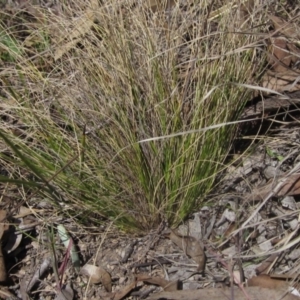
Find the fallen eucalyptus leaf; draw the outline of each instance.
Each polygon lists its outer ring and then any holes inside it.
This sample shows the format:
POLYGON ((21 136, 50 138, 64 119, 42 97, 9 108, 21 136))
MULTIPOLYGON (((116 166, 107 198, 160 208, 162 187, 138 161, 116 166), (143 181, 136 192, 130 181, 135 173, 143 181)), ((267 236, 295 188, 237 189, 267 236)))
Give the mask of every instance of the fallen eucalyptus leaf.
POLYGON ((95 17, 95 13, 99 5, 98 1, 92 0, 90 4, 91 5, 80 18, 74 19, 74 21, 68 26, 71 30, 66 37, 62 37, 60 41, 59 40, 59 45, 55 51, 54 55, 54 59, 56 60, 60 59, 63 55, 72 49, 81 39, 85 34, 91 31, 94 24, 95 17), (67 38, 67 43, 65 42, 65 38, 67 38))
POLYGON ((81 270, 81 274, 85 275, 89 277, 90 277, 90 282, 94 284, 102 283, 106 290, 106 291, 111 292, 112 290, 111 277, 109 273, 107 271, 100 267, 94 265, 88 264, 87 264, 83 266, 81 270))
POLYGON ((14 218, 22 218, 28 215, 34 214, 33 213, 37 210, 23 206, 21 206, 17 215, 14 215, 14 218))
MULTIPOLYGON (((289 177, 283 176, 277 180, 278 183, 282 183, 280 187, 274 196, 280 197, 285 196, 290 196, 299 195, 300 193, 300 173, 296 173, 294 174, 287 176, 289 177)), ((264 199, 271 191, 273 191, 276 185, 274 185, 274 181, 272 178, 267 184, 262 187, 253 190, 251 194, 247 195, 246 199, 252 200, 252 201, 257 199, 258 200, 264 199)))
POLYGON ((269 276, 270 275, 264 274, 263 274, 253 277, 247 281, 247 285, 250 287, 255 287, 253 286, 271 289, 287 289, 289 288, 289 284, 287 281, 278 279, 274 279, 269 276))
POLYGON ((270 44, 268 48, 269 56, 268 61, 271 67, 274 71, 279 72, 285 71, 289 68, 292 61, 292 56, 289 52, 287 44, 288 42, 286 38, 282 37, 274 37, 270 38, 270 44))
POLYGON ((269 268, 278 257, 279 255, 280 254, 276 253, 274 254, 273 254, 268 257, 263 261, 262 262, 257 268, 256 266, 255 272, 256 270, 256 274, 266 274, 267 271, 268 273, 269 268))
MULTIPOLYGON (((151 300, 157 300, 161 299, 168 300, 210 300, 229 299, 233 299, 232 295, 234 296, 234 300, 243 300, 247 299, 244 293, 239 288, 235 287, 233 289, 231 288, 217 289, 219 288, 209 288, 194 290, 182 290, 170 292, 162 292, 155 294, 151 295, 146 299, 151 300)), ((258 287, 249 287, 245 289, 247 294, 249 295, 250 299, 271 299, 296 300, 300 299, 296 296, 285 292, 284 290, 270 289, 258 287)))
POLYGON ((280 32, 281 33, 290 38, 299 38, 299 30, 297 25, 292 23, 293 22, 288 22, 274 15, 269 15, 270 20, 271 20, 276 31, 280 32))
POLYGON ((121 291, 117 291, 116 293, 111 293, 111 295, 110 299, 116 300, 120 300, 124 298, 129 292, 134 289, 136 285, 136 281, 134 279, 134 281, 125 286, 121 291))
POLYGON ((198 265, 197 271, 202 272, 205 270, 206 258, 205 254, 201 246, 199 241, 197 241, 194 237, 188 236, 182 236, 178 234, 173 230, 171 230, 168 236, 173 243, 174 243, 183 250, 185 254, 192 258, 198 265))
POLYGON ((288 49, 292 55, 291 58, 293 63, 297 63, 299 61, 300 55, 300 49, 293 43, 288 43, 287 46, 288 49))
POLYGON ((138 274, 136 278, 138 282, 139 281, 143 281, 151 284, 158 285, 164 288, 165 291, 174 291, 178 290, 178 281, 169 281, 164 279, 164 278, 148 276, 147 274, 138 274))
POLYGON ((289 69, 284 72, 280 72, 280 73, 269 70, 263 75, 262 80, 262 86, 267 89, 270 90, 262 93, 267 95, 271 93, 269 91, 275 92, 273 91, 280 92, 280 93, 284 91, 289 92, 298 91, 299 89, 298 78, 298 74, 293 70, 289 70, 289 69))
POLYGON ((294 195, 299 195, 300 193, 300 175, 299 173, 295 173, 295 174, 290 175, 285 181, 282 187, 278 193, 277 195, 279 196, 294 195))

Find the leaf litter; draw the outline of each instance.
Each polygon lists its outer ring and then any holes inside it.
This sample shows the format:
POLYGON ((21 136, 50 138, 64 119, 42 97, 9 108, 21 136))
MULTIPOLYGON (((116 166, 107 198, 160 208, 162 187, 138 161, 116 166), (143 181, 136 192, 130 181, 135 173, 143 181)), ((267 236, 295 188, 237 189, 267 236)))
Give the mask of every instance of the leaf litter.
MULTIPOLYGON (((12 280, 27 278, 28 282, 25 294, 33 294, 55 295, 56 299, 66 298, 72 299, 72 291, 76 291, 80 298, 96 299, 100 296, 104 299, 123 299, 127 297, 141 297, 146 294, 149 299, 200 299, 220 299, 221 291, 213 287, 217 285, 227 288, 222 290, 223 296, 234 294, 235 299, 246 299, 245 293, 251 298, 258 294, 270 297, 276 297, 282 293, 284 288, 293 291, 297 270, 289 275, 292 279, 291 283, 281 279, 272 280, 272 290, 270 290, 270 281, 258 277, 259 287, 253 287, 253 278, 262 274, 284 275, 299 264, 300 253, 287 247, 277 253, 267 255, 288 244, 286 235, 295 232, 290 241, 296 238, 299 210, 297 198, 299 194, 299 176, 298 172, 289 175, 289 170, 293 165, 297 165, 297 154, 292 155, 286 164, 278 160, 279 156, 286 157, 290 152, 283 142, 281 146, 278 142, 268 145, 276 155, 267 152, 264 145, 257 148, 254 159, 249 159, 257 165, 247 164, 246 174, 247 181, 242 180, 245 175, 236 167, 237 172, 235 176, 241 182, 233 184, 234 167, 230 171, 231 179, 223 182, 220 190, 228 192, 219 194, 218 206, 203 208, 192 216, 190 220, 176 230, 165 228, 166 232, 154 232, 143 237, 129 239, 108 231, 104 226, 100 235, 92 232, 81 229, 69 220, 57 219, 57 238, 55 243, 58 266, 62 265, 66 257, 66 253, 72 249, 87 263, 81 268, 81 272, 77 274, 72 263, 71 254, 61 278, 61 290, 57 291, 53 273, 53 266, 48 246, 49 240, 45 239, 45 228, 38 222, 28 233, 42 242, 26 250, 28 256, 20 260, 22 268, 9 275, 12 280), (261 209, 241 232, 239 226, 246 221, 254 208, 279 184, 282 184, 267 205, 261 209), (235 286, 236 278, 241 277, 241 270, 231 270, 231 262, 240 259, 249 287, 245 287, 245 292, 235 286), (263 170, 268 166, 279 170, 264 178, 257 167, 258 159, 260 163, 259 169, 263 170), (25 274, 22 270, 30 267, 30 257, 36 257, 35 267, 25 274), (70 244, 71 235, 68 228, 75 229, 75 238, 70 244), (87 262, 94 258, 99 253, 94 266, 87 262), (88 291, 83 287, 90 281, 88 291), (73 249, 72 244, 77 246, 73 249), (292 222, 296 222, 296 227, 292 222)), ((14 255, 23 246, 19 244, 6 255, 14 255)), ((294 299, 292 294, 287 294, 284 299, 294 299)), ((27 213, 24 218, 31 217, 27 213)), ((42 212, 46 215, 47 209, 42 212)))

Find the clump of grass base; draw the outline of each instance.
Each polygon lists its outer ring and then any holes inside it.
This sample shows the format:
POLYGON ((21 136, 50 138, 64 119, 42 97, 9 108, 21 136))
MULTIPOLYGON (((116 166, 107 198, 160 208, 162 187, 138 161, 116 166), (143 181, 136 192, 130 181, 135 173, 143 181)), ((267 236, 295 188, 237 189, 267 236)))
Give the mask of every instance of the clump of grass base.
MULTIPOLYGON (((17 72, 13 72, 19 86, 6 87, 8 97, 2 99, 4 105, 10 106, 9 113, 26 127, 26 138, 13 135, 8 125, 4 131, 12 142, 35 167, 32 171, 39 180, 54 177, 51 184, 76 217, 89 221, 89 213, 113 220, 123 231, 140 232, 156 227, 162 220, 167 220, 171 226, 177 225, 189 214, 199 208, 212 188, 216 177, 224 168, 224 162, 236 132, 236 126, 229 125, 218 128, 144 142, 140 141, 150 138, 167 136, 175 133, 207 128, 213 125, 236 120, 251 92, 234 84, 248 82, 253 76, 253 59, 257 59, 251 46, 256 40, 255 35, 242 33, 242 27, 237 27, 234 34, 229 29, 239 25, 236 10, 226 12, 216 19, 209 19, 209 7, 202 1, 192 7, 183 9, 177 5, 170 14, 159 12, 154 13, 142 6, 137 8, 121 7, 113 1, 99 8, 95 24, 76 46, 60 59, 47 64, 47 70, 41 69, 40 63, 50 52, 41 54, 38 60, 19 59, 17 72), (194 17, 202 11, 201 17, 194 17)), ((23 159, 17 158, 14 163, 22 168, 29 169, 23 159)), ((55 36, 48 36, 52 43, 55 50, 55 36)), ((246 28, 254 27, 249 18, 246 28)), ((3 154, 1 159, 6 161, 11 157, 3 154)), ((48 190, 47 196, 57 203, 48 190)))

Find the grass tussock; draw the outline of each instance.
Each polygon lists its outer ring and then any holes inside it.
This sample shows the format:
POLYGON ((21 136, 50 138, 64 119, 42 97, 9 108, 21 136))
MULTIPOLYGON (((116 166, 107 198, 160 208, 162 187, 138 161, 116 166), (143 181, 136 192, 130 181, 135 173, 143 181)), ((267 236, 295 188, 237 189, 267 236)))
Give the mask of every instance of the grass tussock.
POLYGON ((257 36, 252 28, 257 28, 261 21, 248 13, 242 15, 240 7, 225 9, 232 1, 224 2, 218 6, 211 6, 204 0, 190 5, 177 3, 171 7, 150 6, 151 3, 138 4, 110 0, 99 6, 94 0, 91 5, 97 6, 87 12, 88 6, 64 7, 64 14, 53 15, 47 10, 39 9, 36 19, 22 26, 22 32, 3 24, 14 43, 13 59, 2 64, 0 76, 2 83, 1 102, 2 134, 13 151, 8 151, 6 146, 2 144, 1 159, 3 165, 14 165, 16 171, 9 174, 10 179, 18 179, 29 171, 34 174, 34 182, 43 187, 41 191, 57 205, 63 201, 77 217, 87 220, 90 213, 113 220, 123 230, 140 232, 156 227, 163 218, 174 226, 203 204, 205 197, 211 191, 216 177, 224 168, 224 162, 236 132, 236 126, 229 125, 213 129, 208 128, 213 125, 237 120, 251 92, 235 83, 252 83, 258 73, 254 66, 261 66, 263 60, 255 51, 257 36), (204 128, 208 130, 145 142, 140 141, 154 137, 162 137, 175 133, 204 128), (81 27, 81 33, 74 33, 74 24, 81 27), (92 18, 92 24, 85 28, 92 18))

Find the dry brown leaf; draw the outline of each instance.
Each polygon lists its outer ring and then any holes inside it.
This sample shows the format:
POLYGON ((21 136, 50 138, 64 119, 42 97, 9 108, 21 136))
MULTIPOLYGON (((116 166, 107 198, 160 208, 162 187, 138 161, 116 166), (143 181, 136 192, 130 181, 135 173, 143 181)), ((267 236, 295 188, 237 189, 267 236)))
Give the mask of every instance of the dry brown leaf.
POLYGON ((13 216, 15 219, 20 218, 22 218, 28 215, 30 215, 36 213, 41 213, 44 211, 42 210, 32 208, 24 207, 26 206, 21 206, 19 210, 18 214, 13 216))
POLYGON ((234 222, 232 222, 232 224, 231 222, 225 231, 223 235, 225 236, 223 237, 227 237, 226 238, 230 236, 232 232, 236 230, 237 228, 237 224, 234 222))
POLYGON ((163 288, 164 288, 164 291, 174 291, 178 290, 178 286, 179 282, 177 281, 168 281, 170 282, 165 281, 165 284, 163 288))
POLYGON ((67 42, 63 40, 58 42, 59 45, 55 51, 54 55, 54 59, 57 60, 74 47, 80 40, 85 34, 89 32, 94 24, 94 23, 96 16, 96 11, 99 5, 98 1, 94 0, 90 3, 90 6, 82 16, 78 19, 77 19, 70 24, 69 23, 69 27, 73 29, 67 37, 63 37, 67 40, 67 42))
POLYGON ((26 216, 29 215, 33 214, 33 213, 35 210, 22 205, 19 209, 18 212, 18 214, 13 216, 15 217, 13 218, 21 218, 26 216))
POLYGON ((259 200, 263 199, 268 196, 269 193, 273 190, 277 183, 280 183, 280 181, 284 181, 282 185, 279 190, 274 196, 292 196, 299 195, 300 193, 300 173, 296 173, 291 175, 288 178, 284 177, 280 178, 275 182, 271 179, 266 185, 260 188, 253 190, 251 194, 246 197, 246 200, 249 201, 259 200))
POLYGON ((107 271, 100 267, 98 267, 94 265, 87 264, 83 266, 80 272, 84 275, 89 276, 90 278, 90 282, 94 284, 100 283, 101 282, 105 288, 107 290, 105 291, 111 292, 112 290, 111 276, 110 275, 107 271))
POLYGON ((292 54, 291 57, 293 63, 295 63, 299 61, 300 59, 300 49, 293 43, 287 43, 287 47, 291 54, 292 54))
POLYGON ((287 274, 270 274, 270 277, 276 279, 287 280, 287 279, 291 280, 295 279, 295 274, 291 274, 285 273, 287 274))
MULTIPOLYGON (((219 288, 213 288, 193 290, 182 290, 170 292, 162 292, 154 294, 147 298, 149 300, 160 300, 158 299, 172 300, 209 300, 232 299, 232 292, 233 292, 234 300, 245 300, 245 296, 243 292, 238 288, 234 286, 233 290, 230 288, 223 289, 219 288)), ((270 289, 258 287, 247 287, 245 289, 251 300, 252 299, 268 299, 299 300, 299 297, 296 296, 281 290, 274 289, 270 289)))
POLYGON ((290 22, 288 22, 284 20, 283 19, 273 15, 269 15, 270 20, 271 20, 276 31, 280 32, 281 33, 290 38, 297 38, 298 35, 299 37, 298 30, 298 29, 296 25, 290 22))
POLYGON ((277 72, 281 72, 287 70, 285 69, 289 68, 292 61, 292 55, 289 53, 286 38, 282 37, 276 37, 270 39, 271 43, 268 48, 269 55, 268 62, 273 70, 277 72))
POLYGON ((122 289, 122 290, 112 294, 111 295, 110 299, 116 300, 120 300, 124 298, 131 290, 135 288, 136 284, 136 281, 135 280, 129 284, 122 289))
POLYGON ((266 274, 266 273, 271 265, 272 265, 275 260, 279 255, 280 254, 276 253, 271 255, 260 264, 255 270, 258 275, 262 274, 266 274))
POLYGON ((197 270, 202 273, 205 269, 206 257, 204 252, 199 242, 194 237, 188 236, 182 236, 178 234, 173 230, 171 230, 168 236, 171 240, 174 243, 180 248, 184 251, 184 253, 190 257, 198 264, 197 270))
POLYGON ((138 274, 136 279, 138 280, 136 281, 143 281, 151 284, 158 285, 164 288, 165 291, 173 291, 178 290, 178 281, 169 281, 159 277, 153 277, 149 276, 146 274, 138 274))
MULTIPOLYGON (((262 86, 273 91, 282 92, 286 91, 289 92, 297 91, 300 89, 300 85, 298 81, 299 74, 292 70, 286 70, 285 72, 279 73, 273 72, 269 70, 264 74, 264 75, 262 79, 262 86)), ((264 94, 270 94, 270 92, 264 92, 264 94)))
POLYGON ((300 193, 300 174, 296 173, 291 175, 290 175, 285 181, 283 185, 277 194, 279 196, 290 196, 299 195, 300 193))
POLYGON ((265 274, 260 274, 262 275, 255 276, 248 280, 247 285, 250 287, 258 287, 270 289, 286 289, 286 291, 289 287, 290 286, 288 282, 282 280, 276 279, 271 278, 269 275, 265 274))

